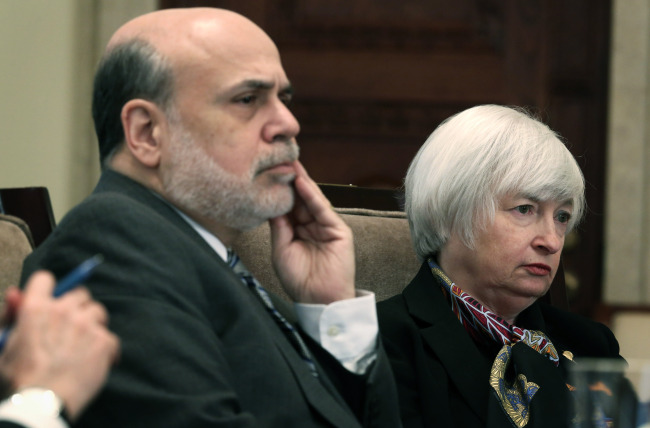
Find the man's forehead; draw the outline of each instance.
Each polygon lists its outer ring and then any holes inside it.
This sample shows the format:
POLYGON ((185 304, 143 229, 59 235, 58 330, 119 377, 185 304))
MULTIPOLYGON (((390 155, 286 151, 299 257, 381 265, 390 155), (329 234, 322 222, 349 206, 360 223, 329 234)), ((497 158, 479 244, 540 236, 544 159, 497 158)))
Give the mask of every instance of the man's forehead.
POLYGON ((274 88, 280 90, 290 86, 278 53, 274 45, 236 40, 225 43, 211 43, 205 40, 182 46, 169 58, 178 83, 192 85, 196 82, 200 81, 204 83, 212 82, 210 87, 223 91, 249 89, 269 90, 274 88))

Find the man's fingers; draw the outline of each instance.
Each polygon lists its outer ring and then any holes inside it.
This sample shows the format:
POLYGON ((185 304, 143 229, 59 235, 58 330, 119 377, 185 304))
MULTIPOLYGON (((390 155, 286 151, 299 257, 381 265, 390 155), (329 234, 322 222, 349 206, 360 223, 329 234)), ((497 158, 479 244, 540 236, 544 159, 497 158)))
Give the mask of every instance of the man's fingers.
POLYGON ((272 244, 274 249, 285 248, 288 244, 293 238, 293 231, 287 215, 285 215, 269 220, 270 227, 272 244))
POLYGON ((107 331, 109 344, 108 348, 110 351, 110 356, 109 360, 110 364, 114 364, 118 362, 121 354, 121 344, 119 339, 116 335, 109 331, 107 331))
POLYGON ((34 296, 47 297, 52 296, 55 285, 55 277, 49 271, 40 270, 31 275, 25 287, 25 298, 29 298, 29 296, 34 296))
POLYGON ((93 301, 89 305, 88 303, 86 310, 90 312, 90 317, 96 322, 105 327, 108 323, 108 318, 109 320, 108 314, 105 308, 101 305, 93 301))
POLYGON ((298 198, 294 210, 293 215, 298 223, 306 223, 314 219, 319 223, 326 226, 336 224, 338 217, 333 210, 329 201, 324 195, 318 185, 309 177, 301 164, 297 161, 297 174, 295 182, 295 187, 298 198))
POLYGON ((92 301, 92 297, 89 290, 83 286, 79 286, 74 289, 62 295, 59 299, 69 305, 80 306, 88 303, 92 301))

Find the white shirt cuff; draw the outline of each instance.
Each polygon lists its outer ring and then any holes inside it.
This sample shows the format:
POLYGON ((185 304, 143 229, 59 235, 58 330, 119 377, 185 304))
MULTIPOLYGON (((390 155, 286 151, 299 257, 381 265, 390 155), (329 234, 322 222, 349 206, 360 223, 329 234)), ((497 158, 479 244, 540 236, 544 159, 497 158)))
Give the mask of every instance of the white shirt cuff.
POLYGON ((37 410, 25 404, 15 405, 8 398, 0 403, 0 420, 17 423, 26 427, 41 428, 68 428, 68 425, 59 417, 54 418, 51 416, 45 415, 37 410))
POLYGON ((374 293, 369 291, 357 290, 357 297, 353 299, 340 300, 327 305, 294 303, 299 324, 305 332, 338 360, 349 370, 358 374, 362 374, 376 356, 378 326, 374 293))

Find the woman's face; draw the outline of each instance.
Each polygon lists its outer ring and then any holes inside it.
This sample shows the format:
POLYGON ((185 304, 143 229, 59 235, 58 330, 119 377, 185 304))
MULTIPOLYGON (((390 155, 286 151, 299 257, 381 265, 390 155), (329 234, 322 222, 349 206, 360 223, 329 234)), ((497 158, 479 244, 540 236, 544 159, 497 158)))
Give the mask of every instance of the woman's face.
POLYGON ((570 202, 538 201, 523 195, 511 195, 501 199, 493 223, 482 230, 475 230, 475 249, 467 248, 456 235, 452 235, 441 251, 438 262, 447 275, 461 288, 491 310, 508 321, 513 322, 517 315, 537 299, 546 293, 557 271, 568 222, 572 211, 570 202))

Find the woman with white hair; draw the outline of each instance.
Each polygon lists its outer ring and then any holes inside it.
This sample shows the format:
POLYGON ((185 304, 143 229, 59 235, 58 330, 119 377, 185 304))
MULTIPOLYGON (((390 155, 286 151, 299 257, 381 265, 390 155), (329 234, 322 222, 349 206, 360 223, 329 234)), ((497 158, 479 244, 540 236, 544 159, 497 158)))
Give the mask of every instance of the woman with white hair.
POLYGON ((573 413, 568 371, 574 357, 620 357, 618 342, 606 326, 537 301, 547 292, 558 268, 565 237, 579 222, 584 212, 584 179, 575 159, 553 131, 521 110, 494 105, 472 107, 446 120, 431 134, 410 165, 405 182, 405 206, 415 250, 423 263, 419 272, 401 294, 378 304, 380 329, 397 380, 404 427, 567 427, 573 413))

